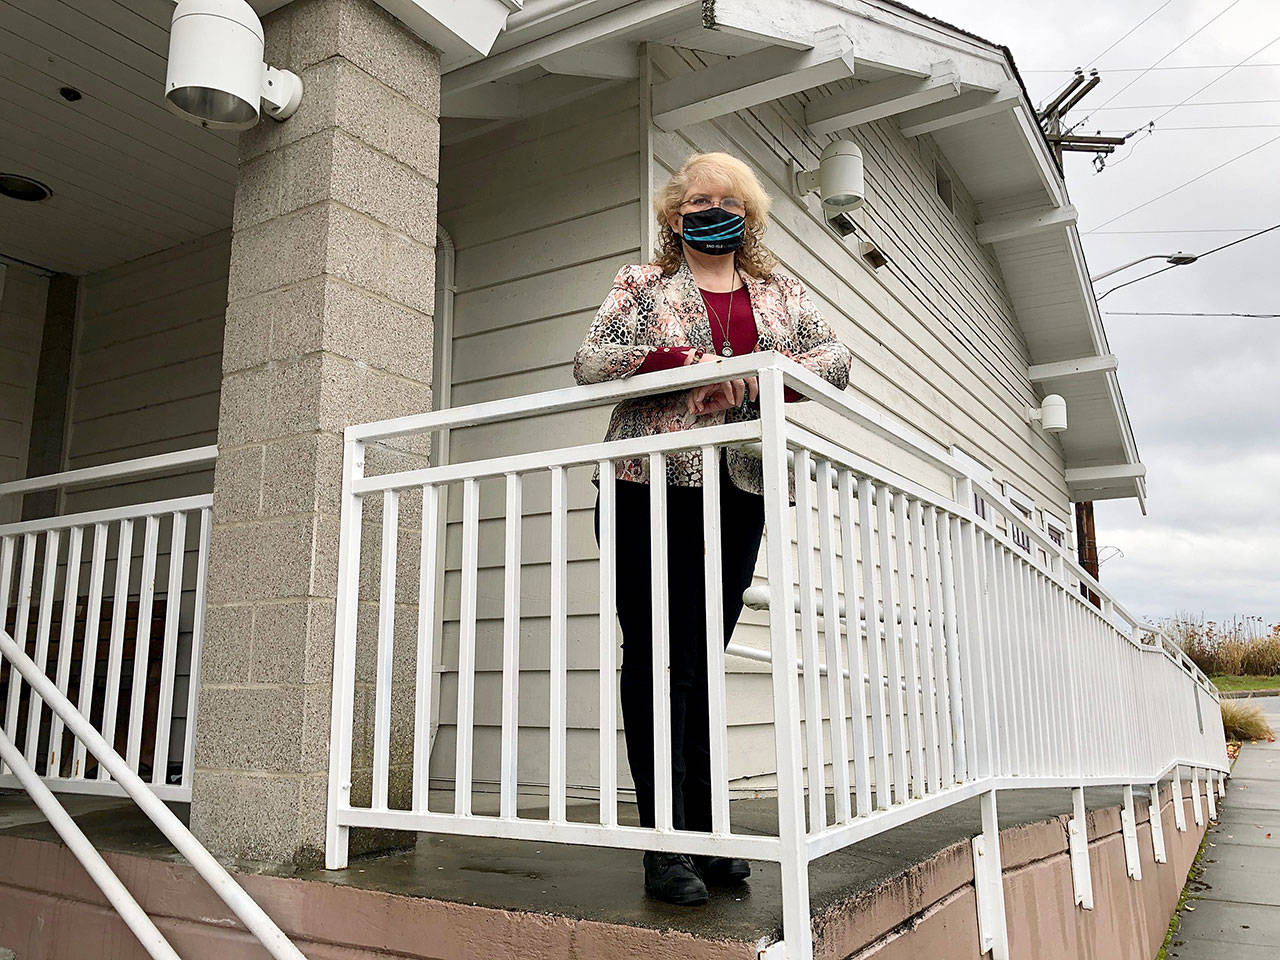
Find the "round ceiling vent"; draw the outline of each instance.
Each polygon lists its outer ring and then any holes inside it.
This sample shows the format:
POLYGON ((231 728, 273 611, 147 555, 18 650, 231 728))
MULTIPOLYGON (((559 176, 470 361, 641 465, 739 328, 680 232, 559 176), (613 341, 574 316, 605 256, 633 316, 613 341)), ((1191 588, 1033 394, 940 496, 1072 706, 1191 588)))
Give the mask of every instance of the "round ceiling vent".
POLYGON ((45 200, 52 194, 52 190, 46 185, 32 178, 18 174, 6 173, 0 173, 0 195, 28 202, 36 202, 45 200))

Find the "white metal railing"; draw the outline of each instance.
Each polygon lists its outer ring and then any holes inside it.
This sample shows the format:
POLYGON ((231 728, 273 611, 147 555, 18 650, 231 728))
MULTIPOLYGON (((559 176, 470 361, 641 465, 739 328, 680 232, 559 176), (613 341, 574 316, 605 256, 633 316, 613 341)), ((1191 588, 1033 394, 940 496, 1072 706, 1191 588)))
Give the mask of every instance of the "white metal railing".
POLYGON ((738 856, 779 862, 783 888, 784 940, 765 951, 770 957, 811 958, 807 865, 812 859, 968 798, 980 796, 985 833, 974 842, 983 949, 1007 957, 995 801, 1001 789, 1065 787, 1073 790, 1073 852, 1079 904, 1091 906, 1082 791, 1101 784, 1125 787, 1126 852, 1136 851, 1131 789, 1171 779, 1181 798, 1181 771, 1190 768, 1197 811, 1200 779, 1220 781, 1227 762, 1214 689, 1201 672, 1152 628, 1133 617, 984 478, 968 474, 964 458, 775 354, 765 352, 624 380, 485 403, 348 428, 345 440, 330 766, 327 864, 345 867, 350 827, 375 827, 738 856), (770 663, 778 791, 777 832, 769 836, 737 830, 730 819, 723 649, 708 642, 713 827, 709 833, 672 830, 665 584, 666 486, 651 483, 655 829, 620 823, 617 782, 614 464, 620 458, 647 457, 652 477, 665 476, 665 458, 680 449, 703 457, 707 636, 722 636, 716 457, 720 447, 759 445, 764 474, 766 594, 748 598, 771 611, 769 653, 729 648, 770 663), (366 449, 396 438, 578 410, 744 375, 759 376, 760 420, 366 476, 366 449), (587 820, 567 808, 569 470, 592 465, 600 466, 599 805, 587 820), (431 674, 445 619, 435 597, 440 496, 450 483, 462 485, 456 728, 452 801, 445 805, 428 794, 431 674), (532 814, 517 807, 522 620, 543 613, 549 626, 546 777, 547 811, 532 814), (473 811, 475 740, 477 704, 478 605, 501 597, 501 631, 485 634, 502 656, 497 812, 473 811), (950 476, 953 488, 945 496, 877 465, 790 419, 784 385, 950 476), (522 608, 522 534, 528 490, 548 484, 548 598, 544 608, 522 608), (357 691, 372 679, 372 733, 353 771, 357 691), (505 509, 481 531, 480 483, 503 484, 505 509), (393 754, 395 704, 414 717, 410 755, 393 754), (502 560, 501 588, 479 589, 481 550, 502 560), (402 618, 415 621, 412 680, 403 678, 402 618), (410 796, 394 804, 390 772, 412 765, 410 796), (408 560, 399 555, 404 526, 421 538, 408 560), (352 798, 355 773, 368 780, 367 801, 352 798), (994 508, 985 519, 973 511, 975 492, 994 508), (402 499, 423 521, 401 524, 402 499), (1102 599, 1097 607, 1082 596, 1082 585, 1102 599))
MULTIPOLYGON (((177 953, 60 803, 54 791, 129 796, 275 960, 306 960, 283 932, 204 847, 163 801, 190 799, 193 744, 209 540, 211 498, 208 494, 0 525, 0 675, 4 682, 5 723, 0 732, 0 785, 24 788, 153 960, 177 960, 177 953), (184 711, 175 711, 175 690, 183 661, 189 671, 184 711), (104 671, 99 669, 99 628, 109 623, 104 671), (17 594, 13 625, 6 618, 16 569, 17 594), (108 583, 113 583, 109 613, 103 610, 108 583), (48 673, 51 649, 56 663, 55 680, 48 673), (186 724, 180 737, 173 730, 177 721, 186 724), (151 637, 153 617, 161 632, 151 637), (140 524, 141 543, 132 535, 140 524), (127 680, 128 699, 120 697, 127 680), (132 605, 134 628, 128 628, 132 605)), ((142 477, 215 461, 215 445, 0 484, 0 497, 142 477)))
MULTIPOLYGON (((205 494, 0 524, 0 624, 55 685, 150 784, 158 797, 189 801, 212 495, 205 494)), ((0 665, 0 714, 5 734, 50 789, 63 792, 121 794, 121 787, 66 729, 64 722, 14 670, 0 665)), ((0 484, 0 499, 40 491, 122 482, 214 461, 215 445, 0 484)), ((0 763, 0 787, 20 785, 7 763, 0 763)))

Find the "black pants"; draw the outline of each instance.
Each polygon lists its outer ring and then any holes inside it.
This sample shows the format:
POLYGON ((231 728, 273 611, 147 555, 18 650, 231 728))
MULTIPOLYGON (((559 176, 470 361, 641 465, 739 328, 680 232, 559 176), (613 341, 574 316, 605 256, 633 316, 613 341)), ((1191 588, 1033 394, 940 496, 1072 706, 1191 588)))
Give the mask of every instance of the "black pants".
MULTIPOLYGON (((668 485, 668 560, 671 702, 673 827, 706 832, 712 830, 706 642, 702 488, 668 485)), ((629 764, 636 790, 641 826, 654 827, 654 758, 652 692, 652 644, 649 505, 649 484, 620 480, 616 481, 617 613, 623 636, 620 694, 629 764)), ((724 635, 719 641, 726 646, 741 612, 743 591, 750 585, 764 526, 763 497, 740 490, 730 481, 722 452, 720 462, 721 549, 723 582, 724 635)), ((599 544, 600 513, 597 495, 594 530, 599 544)))

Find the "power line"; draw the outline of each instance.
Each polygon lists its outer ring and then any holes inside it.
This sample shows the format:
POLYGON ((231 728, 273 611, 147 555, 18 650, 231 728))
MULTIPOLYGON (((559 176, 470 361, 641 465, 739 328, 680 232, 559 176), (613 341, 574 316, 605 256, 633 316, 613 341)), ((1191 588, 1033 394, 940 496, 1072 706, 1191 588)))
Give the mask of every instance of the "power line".
POLYGON ((1184 182, 1157 196, 1135 206, 1114 217, 1105 221, 1086 233, 1090 233, 1127 216, 1134 212, 1171 195, 1225 167, 1280 140, 1280 134, 1263 142, 1184 182))
MULTIPOLYGON (((1254 129, 1267 129, 1280 128, 1280 123, 1261 123, 1259 124, 1233 124, 1211 125, 1167 126, 1156 128, 1162 132, 1205 130, 1254 129)), ((1114 128, 1112 129, 1098 131, 1104 133, 1119 133, 1126 128, 1114 128)), ((1126 135, 1131 135, 1134 131, 1125 131, 1126 135)))
POLYGON ((1249 228, 1215 228, 1159 230, 1155 229, 1133 230, 1088 231, 1095 235, 1130 235, 1147 234, 1152 235, 1185 234, 1232 233, 1249 233, 1257 228, 1249 228))
MULTIPOLYGON (((1213 254, 1229 248, 1270 232, 1280 229, 1280 223, 1259 230, 1247 236, 1233 240, 1197 255, 1196 259, 1201 260, 1213 254)), ((1165 267, 1118 285, 1109 289, 1097 297, 1099 301, 1119 289, 1165 272, 1183 264, 1179 263, 1171 263, 1165 267)))
MULTIPOLYGON (((1214 69, 1224 69, 1231 64, 1190 64, 1186 65, 1154 66, 1123 68, 1106 68, 1108 73, 1142 73, 1164 71, 1172 71, 1214 69)), ((1035 73, 1073 73, 1075 68, 1054 68, 1052 69, 1024 69, 1019 71, 1024 74, 1035 73)), ((1275 68, 1280 67, 1280 62, 1269 63, 1249 64, 1244 65, 1245 69, 1260 68, 1275 68)))
MULTIPOLYGON (((1186 106, 1197 107, 1270 104, 1280 103, 1280 99, 1259 99, 1257 100, 1201 101, 1189 104, 1158 104, 1111 106, 1094 108, 1094 112, 1100 111, 1164 109, 1169 107, 1186 106)), ((1253 66, 1248 64, 1241 64, 1240 67, 1253 66)))
POLYGON ((1246 318, 1280 318, 1280 314, 1274 313, 1215 312, 1173 312, 1151 311, 1104 311, 1105 315, 1126 316, 1194 317, 1204 317, 1227 318, 1231 317, 1246 318))
MULTIPOLYGON (((1148 70, 1140 73, 1104 102, 1101 106, 1109 104, 1144 77, 1149 72, 1188 43, 1215 22, 1241 2, 1241 0, 1232 0, 1225 7, 1154 62, 1148 70)), ((1092 112, 1090 112, 1071 129, 1078 127, 1088 120, 1092 112)))
POLYGON ((1250 54, 1203 85, 1175 105, 1167 109, 1154 119, 1156 123, 1175 110, 1184 105, 1200 93, 1219 82, 1246 62, 1259 54, 1280 40, 1280 35, 1277 35, 1250 54))
POLYGON ((1146 16, 1100 53, 1087 61, 1091 66, 1099 60, 1159 13, 1171 4, 1174 0, 1164 0, 1166 1, 1146 16))

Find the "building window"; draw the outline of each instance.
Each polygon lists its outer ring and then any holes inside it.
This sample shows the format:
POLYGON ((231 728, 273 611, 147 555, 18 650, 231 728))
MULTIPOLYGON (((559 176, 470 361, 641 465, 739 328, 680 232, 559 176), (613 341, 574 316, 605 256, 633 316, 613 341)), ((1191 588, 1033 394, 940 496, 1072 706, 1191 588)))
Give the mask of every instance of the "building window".
POLYGON ((1047 534, 1050 540, 1060 547, 1065 548, 1065 532, 1051 523, 1047 525, 1047 534))
POLYGON ((974 508, 976 515, 983 520, 988 520, 988 514, 986 502, 979 493, 974 493, 974 508))

